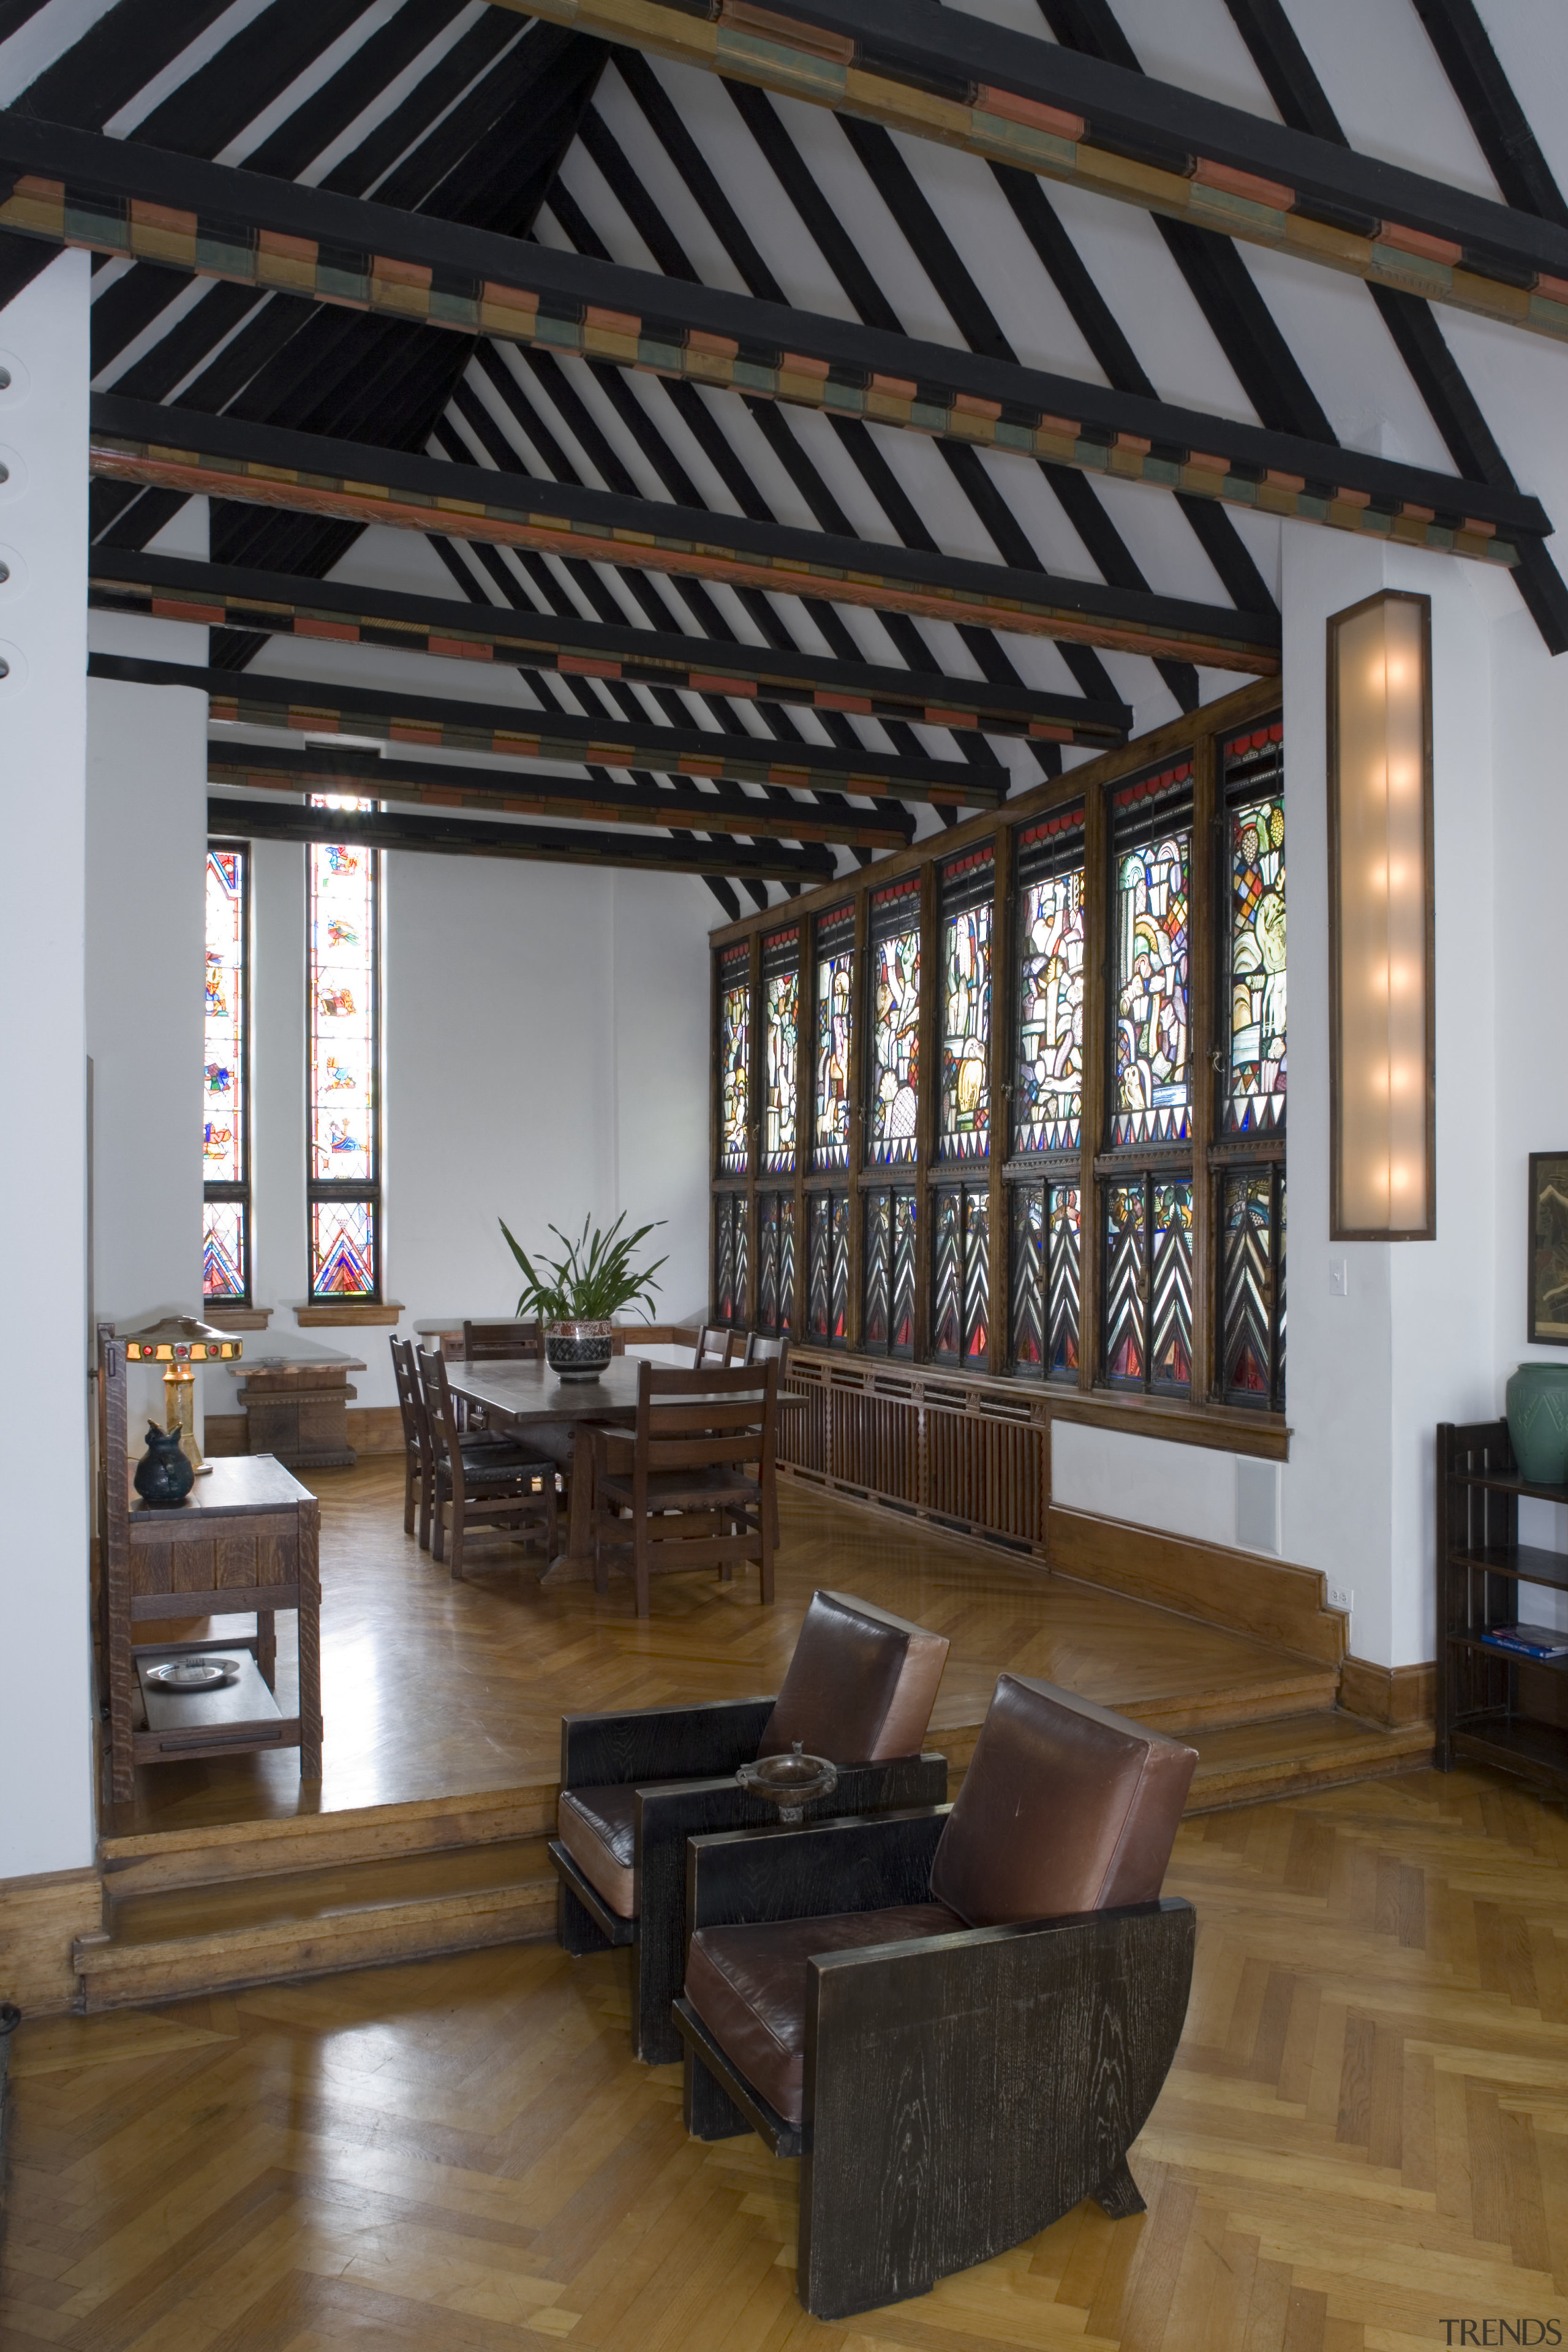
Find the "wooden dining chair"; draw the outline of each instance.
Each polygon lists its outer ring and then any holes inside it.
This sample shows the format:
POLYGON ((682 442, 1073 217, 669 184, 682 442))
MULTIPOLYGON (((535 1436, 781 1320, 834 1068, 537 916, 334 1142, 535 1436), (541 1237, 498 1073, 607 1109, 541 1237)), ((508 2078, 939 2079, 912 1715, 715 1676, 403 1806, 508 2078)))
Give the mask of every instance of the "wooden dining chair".
MULTIPOLYGON (((465 1319, 463 1326, 464 1358, 468 1363, 542 1360, 542 1336, 539 1320, 513 1320, 479 1322, 465 1319)), ((571 1424, 542 1424, 531 1429, 528 1442, 554 1465, 563 1491, 569 1489, 574 1435, 571 1424)), ((469 1425, 483 1431, 488 1427, 481 1407, 468 1407, 469 1425)))
POLYGON ((470 1528, 494 1528, 525 1538, 535 1530, 543 1539, 547 1561, 554 1554, 556 1528, 555 1465, 531 1446, 494 1442, 474 1444, 458 1430, 456 1405, 441 1354, 419 1349, 416 1361, 433 1449, 431 1551, 437 1561, 444 1559, 446 1514, 451 1512, 451 1577, 461 1580, 466 1535, 470 1528))
POLYGON ((700 1329, 693 1360, 693 1370, 699 1370, 707 1368, 724 1369, 731 1362, 734 1335, 727 1327, 703 1327, 700 1329))
POLYGON ((773 1363, 687 1371, 658 1368, 645 1360, 639 1365, 637 1416, 627 1467, 622 1460, 596 1468, 593 1521, 595 1588, 606 1591, 607 1556, 616 1549, 629 1554, 638 1617, 649 1615, 649 1582, 654 1574, 711 1568, 728 1581, 737 1564, 759 1566, 761 1601, 773 1600, 773 1528, 766 1500, 773 1476, 776 1421, 777 1366, 773 1363))
POLYGON ((429 1522, 426 1500, 427 1436, 422 1434, 423 1402, 419 1391, 412 1342, 401 1340, 393 1333, 390 1343, 404 1440, 405 1475, 404 1527, 405 1535, 414 1536, 417 1505, 420 1546, 428 1548, 429 1522))
MULTIPOLYGON (((778 1387, 782 1394, 786 1375, 789 1342, 788 1335, 767 1337, 753 1331, 746 1336, 743 1362, 749 1366, 771 1361, 776 1363, 778 1387)), ((768 1491, 773 1529, 773 1540, 775 1552, 780 1543, 780 1523, 778 1503, 777 1465, 775 1460, 768 1491)))

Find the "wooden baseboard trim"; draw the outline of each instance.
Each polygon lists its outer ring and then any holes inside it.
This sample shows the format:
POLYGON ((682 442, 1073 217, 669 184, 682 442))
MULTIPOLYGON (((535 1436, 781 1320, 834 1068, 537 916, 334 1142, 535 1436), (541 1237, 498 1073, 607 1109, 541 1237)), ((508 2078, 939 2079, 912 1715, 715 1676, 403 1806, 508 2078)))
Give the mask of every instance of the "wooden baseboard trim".
POLYGON ((1048 1560, 1054 1571, 1152 1602, 1337 1668, 1346 1657, 1347 1616, 1326 1606, 1325 1580, 1321 1572, 1255 1554, 1051 1505, 1047 1513, 1048 1560))
POLYGON ((1339 1702, 1344 1712, 1394 1728, 1434 1720, 1436 1706, 1436 1663, 1431 1661, 1391 1669, 1348 1654, 1342 1662, 1339 1702))
POLYGON ((79 2006, 80 1988, 71 1951, 76 1939, 102 1930, 102 1892, 99 1870, 89 1867, 0 1881, 0 1999, 12 2000, 26 2015, 62 2011, 79 2006))

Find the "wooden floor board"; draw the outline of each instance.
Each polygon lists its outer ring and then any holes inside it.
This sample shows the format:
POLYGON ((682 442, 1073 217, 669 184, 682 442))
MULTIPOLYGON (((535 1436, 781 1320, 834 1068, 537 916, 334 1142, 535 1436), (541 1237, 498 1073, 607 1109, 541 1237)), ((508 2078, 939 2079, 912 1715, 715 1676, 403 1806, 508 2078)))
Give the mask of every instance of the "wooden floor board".
POLYGON ((1086 2204, 1031 2242, 903 2305, 834 2325, 807 2320, 794 2296, 798 2164, 776 2164, 754 2137, 702 2147, 684 2135, 678 2068, 644 2069, 628 2054, 625 1954, 570 1962, 549 1944, 521 1945, 128 2012, 24 2022, 13 2055, 12 2163, 0 2295, 0 2352, 492 2352, 567 2343, 592 2352, 1001 2352, 1069 2345, 1083 2352, 1407 2352, 1440 2342, 1445 2316, 1535 2318, 1568 2332, 1568 1847, 1560 1810, 1477 1773, 1424 1773, 1310 1793, 1183 1825, 1168 1885, 1194 1902, 1201 1921, 1194 1990, 1178 2062, 1131 2159, 1148 2211, 1120 2224, 1086 2204))

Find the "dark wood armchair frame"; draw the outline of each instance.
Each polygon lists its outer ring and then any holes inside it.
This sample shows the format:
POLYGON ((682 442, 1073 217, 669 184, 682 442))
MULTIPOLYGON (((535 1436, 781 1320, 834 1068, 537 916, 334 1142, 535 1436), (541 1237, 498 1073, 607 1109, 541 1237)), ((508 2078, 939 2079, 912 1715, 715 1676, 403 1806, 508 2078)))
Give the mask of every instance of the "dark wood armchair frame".
MULTIPOLYGON (((826 1954, 808 1960, 803 2124, 797 2128, 777 2114, 741 2074, 682 1995, 673 2013, 685 2050, 685 2114, 689 2131, 705 2141, 757 2130, 778 2156, 801 2155, 798 2293, 807 2312, 826 2320, 925 2293, 938 2280, 1025 2242, 1091 2194, 1113 2220, 1144 2210, 1126 2158, 1163 2086, 1179 2042, 1190 1990, 1196 1918, 1185 1900, 1158 1902, 826 1954)), ((931 1862, 950 1809, 944 1806, 803 1827, 694 1837, 688 1846, 686 1912, 690 1927, 761 1923, 929 1902, 931 1862)))
MULTIPOLYGON (((549 1854, 558 1877, 557 1931, 561 1948, 576 1957, 612 1947, 633 1947, 633 2040, 637 2054, 649 2063, 672 2063, 683 2050, 671 2009, 685 1982, 687 1841, 712 1832, 776 1825, 776 1809, 740 1789, 733 1777, 738 1766, 754 1759, 775 1700, 766 1697, 562 1718, 562 1788, 637 1785, 635 1841, 640 1906, 637 1920, 616 1914, 558 1839, 550 1841, 549 1854)), ((812 1821, 847 1811, 859 1815, 943 1801, 946 1793, 947 1759, 930 1753, 844 1769, 834 1794, 809 1809, 812 1821)))

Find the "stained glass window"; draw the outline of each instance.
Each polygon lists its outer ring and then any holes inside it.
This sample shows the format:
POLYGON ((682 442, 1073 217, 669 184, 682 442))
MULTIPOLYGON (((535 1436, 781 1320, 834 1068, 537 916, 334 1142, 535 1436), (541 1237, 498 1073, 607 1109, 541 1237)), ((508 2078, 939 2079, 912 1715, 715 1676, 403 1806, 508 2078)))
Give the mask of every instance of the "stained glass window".
POLYGON ((989 1344, 989 1200, 986 1189, 977 1186, 943 1186, 932 1193, 932 1297, 931 1351, 937 1359, 983 1364, 986 1360, 989 1344))
POLYGON ((244 1304, 250 1303, 248 1011, 248 849, 237 845, 211 844, 207 852, 205 884, 205 956, 203 1090, 204 1129, 203 1294, 208 1300, 244 1304))
POLYGON ((1285 1282, 1285 1187, 1282 1169, 1268 1168, 1228 1171, 1224 1183, 1220 1334, 1220 1391, 1226 1402, 1282 1411, 1284 1401, 1285 1282))
POLYGON ((870 1028, 868 1158, 877 1164, 900 1164, 915 1159, 920 1078, 921 886, 917 878, 871 894, 870 1028))
POLYGON ((1188 940, 1192 800, 1192 763, 1184 762, 1119 788, 1112 793, 1112 947, 1114 1054, 1111 1139, 1117 1144, 1184 1141, 1190 1134, 1191 1072, 1188 997, 1188 940))
POLYGON ((1149 1175, 1104 1187, 1106 1274, 1104 1356, 1107 1379, 1114 1384, 1167 1391, 1191 1391, 1193 1187, 1191 1181, 1149 1175))
POLYGON ((795 1269, 795 1199, 793 1192, 760 1192, 758 1200, 758 1279, 756 1321, 758 1329, 771 1336, 792 1330, 793 1327, 795 1269))
POLYGON ((749 1136, 751 1023, 750 950, 743 942, 721 953, 719 963, 720 1169, 726 1173, 744 1173, 749 1166, 749 1136))
POLYGON ((743 1192, 720 1193, 715 1197, 714 1320, 721 1324, 742 1324, 746 1317, 749 1263, 746 1200, 743 1192))
POLYGON ((938 1154, 944 1159, 977 1158, 988 1154, 990 1136, 991 954, 994 888, 994 852, 987 845, 942 867, 940 896, 942 970, 941 1073, 938 1154))
POLYGON ((847 1328, 850 1201, 847 1192, 813 1192, 807 1200, 807 1328, 810 1338, 830 1344, 847 1345, 847 1328))
POLYGON ((849 1157, 849 1077, 852 1022, 854 912, 852 905, 818 917, 816 929, 813 1166, 820 1171, 847 1166, 849 1157))
POLYGON ((1015 1370, 1026 1375, 1077 1382, 1079 1363, 1079 1313, 1081 1190, 1078 1183, 1021 1183, 1011 1187, 1011 1345, 1015 1370))
POLYGON ((862 1345, 866 1351, 907 1356, 912 1354, 915 1292, 915 1199, 912 1192, 878 1187, 865 1195, 865 1244, 862 1345))
POLYGON ((1019 967, 1018 1053, 1014 1101, 1014 1149, 1022 1153, 1079 1149, 1082 1109, 1084 1004, 1084 814, 1080 805, 1052 814, 1022 832, 1017 842, 1019 967))
POLYGON ((764 1096, 763 1167, 769 1172, 791 1172, 795 1165, 799 995, 799 932, 797 928, 763 940, 764 1096))
MULTIPOLYGON (((308 1142, 311 1298, 381 1297, 378 852, 359 841, 342 843, 311 843, 307 846, 308 1142)), ((320 795, 310 804, 332 809, 368 810, 370 802, 320 795)))
POLYGON ((1286 1108, 1286 907, 1282 725, 1277 720, 1249 731, 1224 746, 1223 787, 1226 834, 1228 902, 1229 1065, 1221 1118, 1223 1132, 1272 1134, 1284 1127, 1286 1108))

